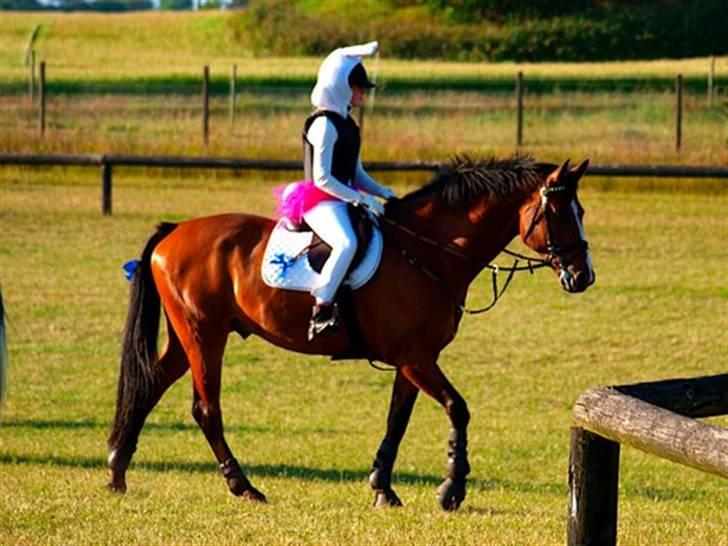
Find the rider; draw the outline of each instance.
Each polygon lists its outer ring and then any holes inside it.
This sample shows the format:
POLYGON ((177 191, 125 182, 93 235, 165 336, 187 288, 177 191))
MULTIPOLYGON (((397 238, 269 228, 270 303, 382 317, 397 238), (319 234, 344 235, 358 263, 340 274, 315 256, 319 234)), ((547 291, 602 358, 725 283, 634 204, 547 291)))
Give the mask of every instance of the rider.
POLYGON ((310 340, 318 334, 334 331, 339 325, 336 306, 333 301, 356 252, 357 240, 348 215, 347 205, 363 206, 376 215, 384 213, 384 206, 372 196, 389 199, 395 196, 392 190, 379 184, 366 173, 359 158, 360 142, 360 129, 349 114, 351 106, 362 106, 365 90, 376 86, 368 80, 361 57, 374 55, 378 50, 378 42, 374 41, 366 44, 335 49, 324 61, 319 69, 317 82, 311 94, 314 111, 305 121, 303 135, 305 178, 331 197, 319 202, 303 214, 304 221, 333 249, 321 272, 319 285, 312 290, 315 301, 308 334, 310 340))

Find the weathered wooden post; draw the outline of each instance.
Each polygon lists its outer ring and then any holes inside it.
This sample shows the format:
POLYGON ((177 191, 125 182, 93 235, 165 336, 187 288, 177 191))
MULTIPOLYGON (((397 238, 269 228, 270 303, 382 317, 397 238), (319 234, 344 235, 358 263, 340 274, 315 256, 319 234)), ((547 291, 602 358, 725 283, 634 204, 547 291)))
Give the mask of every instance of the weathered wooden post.
POLYGON ((30 51, 29 62, 30 69, 29 80, 29 102, 31 106, 31 113, 33 108, 35 97, 35 51, 30 51))
POLYGON ((203 136, 204 144, 207 145, 209 141, 209 66, 205 64, 203 72, 203 93, 202 91, 203 99, 203 136))
POLYGON ((728 373, 689 379, 679 379, 588 390, 582 393, 574 404, 574 426, 571 430, 571 448, 569 466, 569 512, 567 542, 569 546, 584 545, 616 545, 620 444, 626 444, 651 454, 707 472, 728 478, 728 429, 702 423, 694 418, 728 414, 728 373))
POLYGON ((523 140, 523 71, 517 72, 516 85, 517 111, 517 123, 516 146, 521 147, 523 140))
POLYGON ((715 57, 711 55, 710 60, 710 66, 708 74, 707 95, 708 93, 708 105, 712 110, 714 103, 714 83, 715 61, 715 57))
POLYGON ((102 181, 102 215, 112 215, 112 164, 103 158, 102 159, 101 165, 102 181))
POLYGON ((620 444, 604 438, 579 427, 572 427, 569 469, 569 505, 567 539, 568 546, 597 546, 615 545, 617 538, 618 495, 620 444))
POLYGON ((676 151, 679 152, 681 148, 682 132, 682 111, 683 81, 682 74, 679 74, 676 79, 676 114, 675 141, 676 151))
POLYGON ((230 119, 231 127, 234 127, 236 114, 237 90, 237 86, 236 82, 237 76, 237 65, 233 63, 232 70, 232 74, 230 84, 230 119))
POLYGON ((40 85, 39 94, 39 130, 41 138, 44 138, 46 124, 45 120, 46 110, 46 68, 45 61, 41 61, 39 69, 39 87, 40 85))

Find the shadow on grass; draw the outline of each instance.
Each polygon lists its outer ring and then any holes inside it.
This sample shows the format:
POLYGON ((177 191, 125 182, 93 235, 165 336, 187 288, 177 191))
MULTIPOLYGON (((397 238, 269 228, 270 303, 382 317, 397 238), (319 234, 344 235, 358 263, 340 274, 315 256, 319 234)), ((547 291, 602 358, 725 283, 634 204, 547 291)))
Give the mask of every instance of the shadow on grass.
MULTIPOLYGON (((244 471, 252 477, 259 476, 300 479, 308 481, 353 482, 367 480, 370 469, 324 469, 284 464, 242 464, 244 471)), ((102 458, 49 455, 19 455, 0 453, 0 464, 16 464, 91 469, 105 470, 107 466, 106 460, 102 458)), ((159 472, 179 471, 189 473, 218 473, 218 466, 212 462, 172 461, 140 461, 131 463, 130 471, 137 469, 159 472)), ((404 484, 416 484, 437 485, 443 480, 441 476, 406 473, 395 473, 395 481, 404 484)))
MULTIPOLYGON (((0 430, 4 428, 22 428, 40 430, 73 430, 88 429, 110 431, 111 427, 111 420, 104 422, 89 419, 72 421, 60 420, 21 420, 3 421, 0 426, 0 430)), ((167 423, 159 423, 149 422, 144 424, 144 430, 181 431, 201 431, 196 423, 173 422, 167 423)), ((227 434, 252 432, 257 433, 274 433, 279 431, 270 427, 238 425, 224 427, 227 434)), ((331 429, 317 428, 311 428, 303 429, 299 428, 286 432, 294 434, 337 432, 331 429)))

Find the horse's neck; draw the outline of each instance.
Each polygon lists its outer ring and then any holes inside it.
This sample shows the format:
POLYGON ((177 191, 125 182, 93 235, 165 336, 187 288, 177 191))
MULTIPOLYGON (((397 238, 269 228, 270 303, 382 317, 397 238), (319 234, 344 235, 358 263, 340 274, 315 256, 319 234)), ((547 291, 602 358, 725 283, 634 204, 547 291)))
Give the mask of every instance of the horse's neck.
POLYGON ((507 245, 518 234, 519 210, 522 203, 522 198, 515 197, 497 202, 484 201, 467 209, 456 210, 433 206, 425 200, 415 203, 398 214, 401 223, 420 235, 436 242, 441 250, 431 253, 430 260, 434 268, 451 283, 460 285, 464 291, 470 283, 507 245), (456 253, 450 252, 444 247, 456 250, 456 253))

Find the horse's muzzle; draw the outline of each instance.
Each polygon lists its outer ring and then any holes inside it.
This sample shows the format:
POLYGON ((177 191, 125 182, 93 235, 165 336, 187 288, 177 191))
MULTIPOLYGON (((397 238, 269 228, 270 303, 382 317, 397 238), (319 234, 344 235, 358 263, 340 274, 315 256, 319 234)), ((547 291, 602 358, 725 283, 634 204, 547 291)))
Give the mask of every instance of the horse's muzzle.
POLYGON ((570 293, 580 293, 584 291, 595 282, 595 272, 592 270, 581 270, 574 272, 572 272, 567 269, 560 269, 559 280, 563 289, 570 293))

